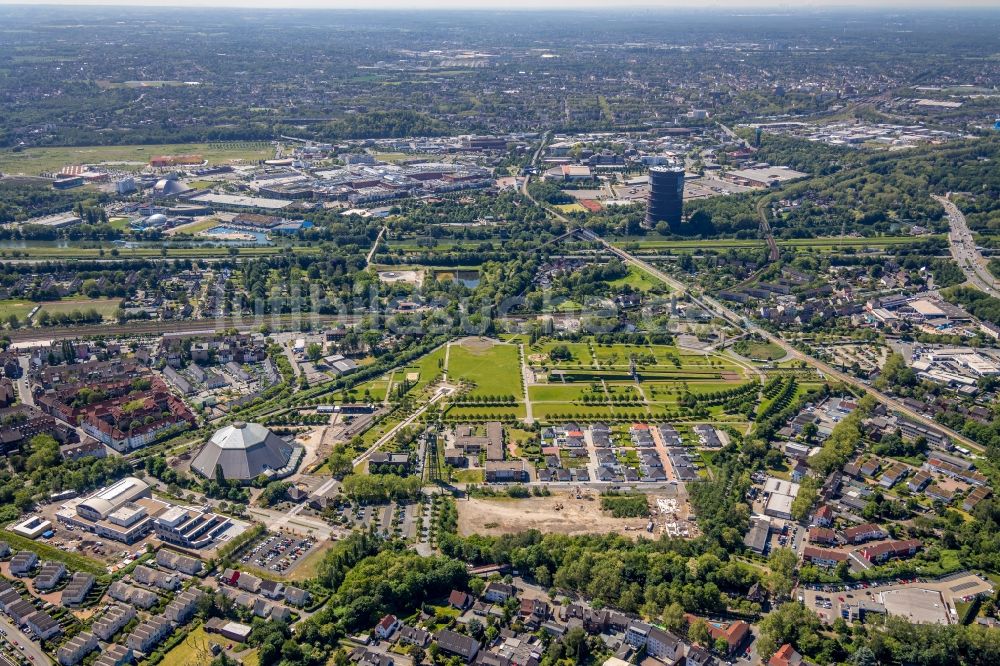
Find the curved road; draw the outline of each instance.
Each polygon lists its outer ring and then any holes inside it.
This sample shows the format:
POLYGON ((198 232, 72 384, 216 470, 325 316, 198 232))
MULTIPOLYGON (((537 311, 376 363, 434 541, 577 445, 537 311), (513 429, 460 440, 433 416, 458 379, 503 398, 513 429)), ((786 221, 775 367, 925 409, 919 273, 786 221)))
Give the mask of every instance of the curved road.
POLYGON ((950 224, 949 235, 949 244, 952 256, 972 285, 994 297, 1000 298, 1000 285, 989 271, 987 261, 978 250, 973 236, 962 213, 947 197, 932 195, 944 208, 950 224))

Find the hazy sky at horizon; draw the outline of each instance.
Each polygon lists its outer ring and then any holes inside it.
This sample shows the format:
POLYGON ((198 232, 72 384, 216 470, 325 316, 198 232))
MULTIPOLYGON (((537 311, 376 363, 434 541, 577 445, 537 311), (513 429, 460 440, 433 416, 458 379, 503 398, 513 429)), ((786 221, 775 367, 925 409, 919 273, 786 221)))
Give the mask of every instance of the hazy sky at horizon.
POLYGON ((772 0, 486 0, 55 0, 0 0, 0 5, 125 5, 135 7, 151 6, 196 7, 299 8, 320 9, 409 10, 432 9, 485 10, 508 9, 514 10, 535 9, 609 9, 620 10, 630 8, 653 9, 670 9, 674 8, 710 10, 714 8, 743 9, 768 8, 792 12, 818 8, 911 9, 1000 8, 1000 0, 953 0, 944 8, 939 0, 797 0, 793 2, 772 0))

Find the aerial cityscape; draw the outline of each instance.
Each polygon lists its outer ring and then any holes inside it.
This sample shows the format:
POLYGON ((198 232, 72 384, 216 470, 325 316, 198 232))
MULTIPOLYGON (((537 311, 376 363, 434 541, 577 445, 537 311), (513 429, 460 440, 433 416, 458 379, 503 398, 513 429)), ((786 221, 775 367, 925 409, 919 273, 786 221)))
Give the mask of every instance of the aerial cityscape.
POLYGON ((995 666, 1000 663, 1000 372, 1000 8, 634 7, 589 2, 582 7, 353 9, 0 5, 0 666, 424 666, 826 666, 995 666))

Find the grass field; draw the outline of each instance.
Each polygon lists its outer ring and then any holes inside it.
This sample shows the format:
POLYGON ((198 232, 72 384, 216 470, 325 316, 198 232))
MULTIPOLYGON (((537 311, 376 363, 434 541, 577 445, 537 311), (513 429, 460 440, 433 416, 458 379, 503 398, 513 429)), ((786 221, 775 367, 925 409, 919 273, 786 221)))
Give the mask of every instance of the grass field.
POLYGON ((738 353, 751 359, 768 360, 768 361, 775 360, 782 358, 786 355, 784 350, 779 346, 771 342, 757 341, 749 341, 745 343, 741 341, 736 344, 735 349, 738 353))
POLYGON ((182 664, 193 666, 208 666, 214 658, 210 648, 210 642, 221 642, 209 636, 203 626, 199 626, 187 635, 184 640, 165 655, 162 663, 167 665, 182 664))
POLYGON ((465 419, 473 420, 494 419, 504 419, 508 417, 512 417, 518 419, 524 419, 526 412, 524 405, 518 405, 514 406, 478 406, 450 407, 447 412, 447 417, 460 420, 465 419))
POLYGON ((620 288, 627 285, 636 290, 645 292, 656 288, 667 289, 665 284, 649 275, 644 271, 629 264, 628 270, 628 274, 623 277, 608 283, 612 288, 620 288))
MULTIPOLYGON (((690 353, 671 345, 598 344, 592 341, 565 343, 573 355, 572 360, 552 362, 547 353, 559 342, 544 340, 526 348, 527 358, 536 371, 536 383, 528 386, 533 417, 548 422, 574 418, 584 420, 595 418, 623 419, 632 418, 643 419, 679 409, 681 396, 689 392, 697 395, 730 389, 749 380, 746 370, 722 355, 690 353), (565 381, 550 375, 546 384, 545 375, 553 370, 564 370, 568 374, 565 381), (634 357, 639 383, 629 375, 629 368, 634 357), (585 397, 595 400, 590 404, 584 401, 585 397)), ((709 407, 709 419, 730 422, 734 417, 725 413, 721 407, 709 407)))
POLYGON ((572 402, 582 400, 584 395, 601 395, 602 391, 593 391, 590 384, 584 383, 556 384, 529 386, 529 395, 533 405, 542 402, 572 402))
POLYGON ((400 374, 400 379, 405 378, 407 374, 414 373, 418 374, 419 378, 416 384, 411 390, 421 392, 434 378, 439 376, 442 372, 446 353, 445 347, 442 347, 424 356, 405 368, 405 372, 400 374))
POLYGON ((187 234, 194 235, 220 225, 221 223, 217 218, 207 218, 166 230, 165 235, 171 236, 181 234, 187 234))
POLYGON ((470 395, 512 395, 523 398, 523 391, 517 346, 501 344, 481 343, 477 338, 452 343, 449 352, 448 370, 449 378, 456 381, 468 381, 476 386, 470 391, 470 395))
POLYGON ((42 306, 35 317, 43 311, 53 315, 59 313, 70 313, 75 310, 83 312, 95 308, 104 318, 111 318, 119 306, 121 299, 99 299, 76 298, 65 300, 37 303, 21 299, 14 299, 0 300, 0 319, 6 319, 11 315, 15 315, 22 322, 36 305, 42 306))
POLYGON ((578 203, 571 203, 569 204, 563 204, 555 205, 554 207, 564 214, 573 213, 586 213, 588 209, 578 203))
POLYGON ((19 320, 23 320, 35 306, 33 302, 21 299, 8 299, 6 300, 0 300, 0 319, 6 319, 11 315, 15 315, 19 320))
POLYGON ((542 363, 548 365, 557 365, 561 367, 577 366, 586 367, 592 367, 593 359, 589 344, 585 343, 545 341, 525 348, 526 355, 531 365, 538 365, 533 357, 539 357, 542 363), (565 346, 569 351, 572 358, 566 361, 550 361, 549 355, 555 346, 565 346))
POLYGON ((354 386, 348 391, 339 393, 335 395, 335 400, 339 401, 343 401, 348 397, 352 397, 357 401, 363 401, 366 392, 372 401, 377 402, 384 401, 389 382, 385 379, 377 379, 354 386))
POLYGON ((75 310, 82 311, 93 309, 97 310, 100 314, 106 318, 112 317, 121 303, 121 299, 101 299, 76 298, 42 303, 41 311, 47 312, 51 315, 58 313, 69 313, 75 310))
POLYGON ((283 577, 286 580, 297 582, 305 581, 316 576, 320 564, 323 560, 327 552, 333 548, 335 542, 327 540, 319 547, 314 549, 300 562, 294 567, 288 575, 283 577))
MULTIPOLYGON (((161 663, 165 666, 209 666, 214 658, 211 649, 211 643, 219 644, 224 646, 232 642, 222 636, 210 635, 205 631, 204 626, 200 625, 186 635, 184 640, 165 655, 161 663)), ((239 661, 245 666, 259 666, 259 661, 257 649, 248 649, 238 655, 239 661)), ((234 644, 234 649, 239 649, 239 644, 234 644)))
POLYGON ((137 170, 147 165, 151 157, 161 155, 198 154, 211 164, 226 163, 237 160, 254 161, 272 158, 274 149, 267 142, 228 142, 223 143, 168 144, 148 145, 61 147, 29 148, 19 152, 8 150, 0 151, 0 171, 6 173, 32 175, 58 171, 66 165, 116 163, 115 168, 125 171, 137 170))

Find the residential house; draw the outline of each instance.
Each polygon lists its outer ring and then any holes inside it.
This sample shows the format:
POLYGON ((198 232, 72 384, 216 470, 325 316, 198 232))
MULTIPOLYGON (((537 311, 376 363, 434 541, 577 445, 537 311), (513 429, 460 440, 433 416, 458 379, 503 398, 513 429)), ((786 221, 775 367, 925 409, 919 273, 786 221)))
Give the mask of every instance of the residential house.
POLYGON ((134 580, 141 584, 158 588, 170 591, 180 588, 180 581, 176 575, 162 572, 140 564, 135 567, 131 575, 134 580))
POLYGON ((66 567, 62 562, 52 561, 45 561, 42 564, 39 572, 34 580, 35 589, 39 591, 46 591, 51 590, 59 584, 66 572, 66 567))
POLYGON ((770 666, 800 666, 802 663, 802 657, 791 645, 786 643, 779 648, 771 657, 767 663, 770 666))
POLYGON ((283 599, 285 592, 285 588, 283 584, 275 581, 267 580, 261 580, 259 592, 261 595, 270 599, 283 599))
POLYGON ((138 625, 126 639, 125 643, 127 647, 135 652, 146 654, 150 652, 171 633, 173 628, 169 620, 161 616, 152 616, 146 621, 138 625))
POLYGON ((879 481, 879 485, 887 489, 892 488, 909 474, 909 467, 903 463, 897 462, 892 465, 882 476, 879 481))
POLYGON ((468 594, 459 590, 452 590, 448 599, 449 606, 457 609, 463 611, 471 605, 472 601, 472 597, 468 594))
POLYGON ((400 625, 397 637, 397 641, 405 645, 412 645, 423 648, 429 644, 432 635, 427 631, 423 629, 415 627, 411 627, 406 625, 400 625))
POLYGON ((297 587, 289 585, 285 587, 285 599, 288 603, 298 607, 305 607, 311 600, 311 596, 309 592, 297 587))
POLYGON ((135 607, 119 604, 111 604, 107 611, 93 623, 91 628, 100 640, 107 641, 132 620, 136 615, 135 607))
POLYGON ((435 639, 440 650, 448 654, 455 655, 467 663, 472 661, 476 656, 479 651, 480 646, 479 642, 468 636, 449 630, 442 630, 436 634, 435 639))
POLYGON ((174 623, 179 625, 184 624, 194 615, 199 601, 205 594, 196 588, 190 588, 173 597, 174 598, 166 607, 163 614, 167 619, 174 623))
POLYGON ((843 535, 846 542, 850 544, 858 544, 873 540, 882 539, 887 538, 887 533, 880 527, 869 523, 845 529, 843 535))
POLYGON ((376 635, 383 640, 387 639, 395 633, 400 626, 400 622, 395 615, 389 614, 383 617, 375 627, 375 631, 376 635))
POLYGON ((82 604, 93 587, 96 580, 93 575, 85 572, 75 572, 70 581, 64 589, 61 596, 61 604, 65 606, 76 606, 82 604))
POLYGON ((803 553, 803 561, 825 567, 833 567, 840 563, 848 560, 848 554, 843 552, 821 548, 810 546, 805 546, 803 553))
POLYGON ((146 609, 150 608, 158 602, 159 598, 154 592, 128 585, 122 581, 115 581, 108 587, 108 595, 112 598, 127 604, 133 605, 139 608, 146 609))
POLYGON ((86 656, 98 648, 98 643, 97 638, 93 633, 87 632, 83 632, 71 638, 58 649, 57 654, 58 663, 64 666, 74 666, 81 661, 86 656))
POLYGON ((196 575, 201 572, 203 567, 202 563, 199 559, 187 556, 170 550, 166 548, 162 548, 157 552, 156 559, 157 563, 161 566, 190 575, 196 575))
POLYGON ((27 616, 23 621, 26 626, 39 638, 43 640, 48 640, 62 633, 61 624, 45 611, 38 611, 27 616))
POLYGON ((883 542, 869 547, 861 548, 860 553, 863 558, 874 564, 880 563, 895 558, 905 558, 913 556, 922 546, 921 541, 914 539, 883 542))
POLYGON ((516 589, 511 585, 494 581, 487 584, 482 595, 485 600, 497 603, 501 603, 516 595, 516 589))
POLYGON ((837 545, 837 540, 836 533, 831 528, 813 527, 808 532, 809 542, 826 545, 837 545))
POLYGON ((33 570, 38 562, 38 556, 32 551, 23 550, 19 552, 12 557, 9 563, 9 569, 11 574, 17 576, 25 576, 33 570))

